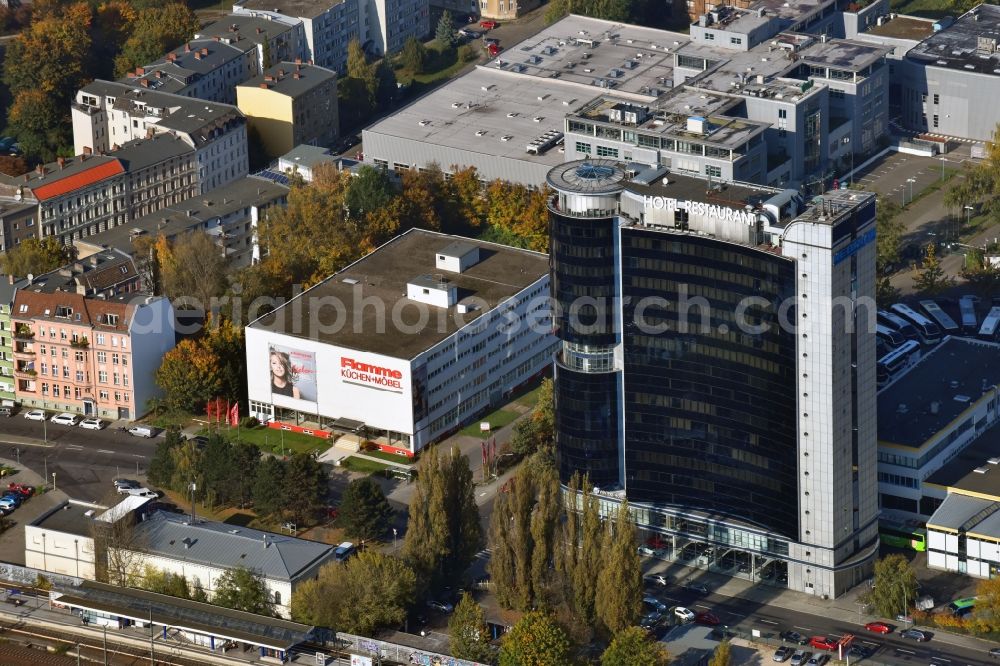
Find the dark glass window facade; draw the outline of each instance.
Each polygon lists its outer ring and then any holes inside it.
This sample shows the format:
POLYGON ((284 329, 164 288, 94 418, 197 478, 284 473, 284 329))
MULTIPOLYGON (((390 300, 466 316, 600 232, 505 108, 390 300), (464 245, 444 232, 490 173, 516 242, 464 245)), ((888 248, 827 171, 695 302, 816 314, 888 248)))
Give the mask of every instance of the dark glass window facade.
POLYGON ((550 211, 551 232, 550 238, 551 288, 557 310, 554 314, 558 337, 562 340, 587 345, 611 345, 616 343, 613 307, 616 288, 614 246, 615 218, 575 217, 550 211))
MULTIPOLYGON (((622 282, 623 312, 625 472, 629 500, 719 512, 794 538, 798 538, 796 371, 796 334, 779 326, 779 304, 795 298, 795 263, 778 255, 703 237, 626 228, 622 230, 622 282), (741 321, 759 328, 761 332, 742 330, 737 317, 738 304, 748 296, 763 300, 746 308, 741 321), (685 297, 690 305, 686 317, 679 317, 685 297), (695 298, 710 307, 695 307, 695 298), (653 296, 667 303, 650 301, 653 296)), ((794 308, 781 319, 794 323, 794 308)))
POLYGON ((620 481, 618 444, 619 440, 618 387, 620 372, 586 373, 573 371, 557 363, 555 387, 555 424, 560 474, 565 483, 576 472, 589 475, 591 483, 599 487, 617 486, 620 481))

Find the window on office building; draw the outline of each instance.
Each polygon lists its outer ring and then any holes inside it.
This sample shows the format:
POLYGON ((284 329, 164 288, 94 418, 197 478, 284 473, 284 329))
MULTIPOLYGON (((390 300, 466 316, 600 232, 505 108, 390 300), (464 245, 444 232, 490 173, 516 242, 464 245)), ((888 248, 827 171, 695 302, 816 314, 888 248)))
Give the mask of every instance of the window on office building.
POLYGON ((933 127, 938 129, 939 125, 939 117, 936 113, 933 116, 933 127))
POLYGON ((707 176, 719 178, 722 174, 721 167, 710 165, 705 165, 705 172, 707 176))
POLYGON ((592 148, 591 144, 583 142, 576 142, 575 147, 577 153, 589 155, 592 153, 592 148))
POLYGON ((734 45, 741 45, 742 43, 742 38, 738 37, 731 37, 730 42, 734 45))
POLYGON ((934 105, 938 105, 939 103, 939 94, 935 94, 937 93, 933 94, 933 103, 934 105))
POLYGON ((597 146, 597 155, 600 157, 609 157, 616 158, 619 156, 619 152, 617 148, 613 148, 602 146, 597 146))

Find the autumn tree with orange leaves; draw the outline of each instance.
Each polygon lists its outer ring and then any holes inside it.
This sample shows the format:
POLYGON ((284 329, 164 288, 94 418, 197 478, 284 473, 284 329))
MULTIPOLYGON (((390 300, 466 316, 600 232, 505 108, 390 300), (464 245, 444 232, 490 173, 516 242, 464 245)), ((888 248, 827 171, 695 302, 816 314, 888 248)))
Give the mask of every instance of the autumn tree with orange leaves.
POLYGON ((222 386, 222 369, 218 356, 207 346, 196 340, 184 339, 176 347, 165 354, 155 376, 156 385, 165 392, 165 401, 169 408, 190 413, 200 412, 208 401, 217 396, 222 386))

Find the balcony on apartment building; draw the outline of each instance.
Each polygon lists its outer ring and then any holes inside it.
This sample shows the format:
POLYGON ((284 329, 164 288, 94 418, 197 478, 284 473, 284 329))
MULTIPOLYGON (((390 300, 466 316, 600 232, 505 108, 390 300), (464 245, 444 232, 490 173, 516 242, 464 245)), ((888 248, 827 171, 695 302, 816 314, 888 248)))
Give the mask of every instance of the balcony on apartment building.
POLYGON ((13 336, 15 340, 27 341, 29 342, 33 340, 36 334, 27 325, 19 323, 14 326, 13 336))
POLYGON ((34 361, 16 360, 15 362, 14 369, 15 377, 29 377, 33 378, 37 376, 37 374, 34 361))
POLYGON ((34 346, 32 342, 28 342, 16 340, 12 350, 15 359, 20 358, 27 360, 32 359, 35 354, 34 346))

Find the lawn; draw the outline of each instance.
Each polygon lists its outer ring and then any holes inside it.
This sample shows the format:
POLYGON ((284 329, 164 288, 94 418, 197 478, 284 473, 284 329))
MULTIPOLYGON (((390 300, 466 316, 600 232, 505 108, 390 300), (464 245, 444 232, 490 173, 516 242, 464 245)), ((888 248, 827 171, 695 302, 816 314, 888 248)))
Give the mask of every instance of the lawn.
POLYGON ((479 43, 474 41, 469 44, 471 50, 460 47, 442 53, 435 40, 425 43, 428 54, 428 61, 425 65, 422 72, 416 73, 404 66, 397 57, 394 64, 397 82, 410 86, 409 95, 413 96, 424 92, 433 85, 453 77, 462 69, 479 58, 479 43), (464 54, 469 59, 463 59, 464 54))
POLYGON ((460 434, 470 436, 479 437, 483 434, 480 429, 480 423, 487 422, 491 425, 491 431, 494 432, 514 421, 521 414, 501 408, 486 416, 478 419, 473 423, 462 430, 460 434))
POLYGON ((516 399, 515 402, 520 405, 530 409, 534 409, 538 403, 541 386, 538 386, 516 399))
POLYGON ((259 427, 254 429, 219 429, 222 435, 231 439, 252 443, 256 445, 263 451, 288 455, 292 453, 304 452, 323 451, 332 446, 332 441, 303 434, 264 427, 259 427))
POLYGON ((896 12, 903 15, 912 15, 927 18, 938 19, 948 15, 956 15, 954 4, 951 0, 892 0, 891 5, 892 11, 896 12))
POLYGON ((382 473, 390 467, 384 464, 352 456, 349 456, 341 461, 341 466, 351 471, 356 472, 373 474, 376 473, 382 473))
POLYGON ((377 458, 398 464, 409 465, 414 463, 416 459, 407 456, 375 450, 371 450, 369 451, 362 451, 363 454, 367 456, 377 458))

